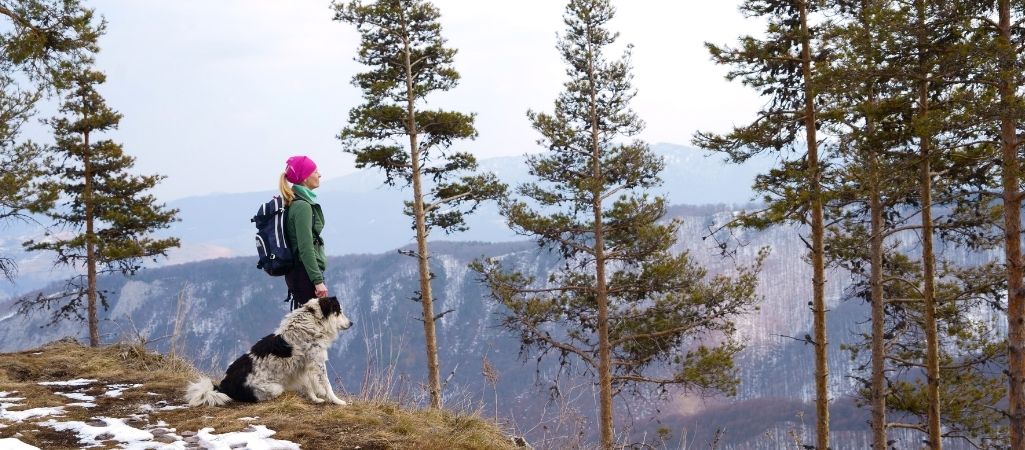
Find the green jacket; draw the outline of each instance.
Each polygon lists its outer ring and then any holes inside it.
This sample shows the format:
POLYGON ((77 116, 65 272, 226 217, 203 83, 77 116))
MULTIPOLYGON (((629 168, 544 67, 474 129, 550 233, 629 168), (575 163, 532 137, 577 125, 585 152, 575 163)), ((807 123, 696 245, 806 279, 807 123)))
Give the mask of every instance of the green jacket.
POLYGON ((288 206, 286 220, 285 233, 288 244, 295 252, 298 259, 303 265, 312 283, 316 284, 324 282, 324 271, 326 267, 326 258, 323 241, 315 242, 314 236, 320 236, 325 223, 323 214, 320 204, 300 189, 293 189, 296 197, 288 206))

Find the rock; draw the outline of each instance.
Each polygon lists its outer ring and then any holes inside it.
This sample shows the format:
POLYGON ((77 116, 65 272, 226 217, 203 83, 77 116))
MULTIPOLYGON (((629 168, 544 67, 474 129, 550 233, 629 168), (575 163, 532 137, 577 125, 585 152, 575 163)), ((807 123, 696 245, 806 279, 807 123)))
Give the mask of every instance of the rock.
POLYGON ((95 440, 100 441, 110 440, 114 438, 114 434, 107 432, 105 432, 95 437, 95 440))
POLYGON ((179 434, 184 437, 191 437, 196 435, 198 433, 191 431, 183 431, 179 433, 179 434))
POLYGON ((106 422, 98 419, 91 419, 87 421, 86 420, 85 424, 90 426, 99 427, 103 427, 107 426, 106 422))
POLYGON ((165 428, 155 428, 148 430, 148 431, 155 436, 159 436, 168 434, 170 431, 165 428))
POLYGON ((170 434, 162 434, 154 438, 155 441, 167 444, 171 444, 180 440, 178 438, 170 434))

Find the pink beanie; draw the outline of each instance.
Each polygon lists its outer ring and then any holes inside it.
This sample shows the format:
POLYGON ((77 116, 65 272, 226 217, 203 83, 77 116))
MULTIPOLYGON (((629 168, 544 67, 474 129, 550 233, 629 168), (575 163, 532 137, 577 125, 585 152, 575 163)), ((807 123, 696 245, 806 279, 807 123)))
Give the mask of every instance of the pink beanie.
POLYGON ((299 155, 290 157, 286 162, 285 176, 288 181, 294 184, 299 184, 306 180, 317 168, 317 166, 315 162, 306 156, 299 155))

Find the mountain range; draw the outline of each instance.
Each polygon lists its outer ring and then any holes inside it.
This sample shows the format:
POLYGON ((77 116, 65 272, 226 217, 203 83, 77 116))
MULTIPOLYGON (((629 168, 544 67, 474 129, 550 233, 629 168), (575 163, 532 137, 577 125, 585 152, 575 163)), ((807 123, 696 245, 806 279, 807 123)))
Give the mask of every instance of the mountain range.
MULTIPOLYGON (((410 219, 401 212, 411 193, 410 188, 385 186, 383 174, 367 169, 325 181, 317 191, 325 212, 327 224, 323 232, 329 254, 336 255, 379 253, 392 250, 415 242, 410 219)), ((158 235, 180 237, 182 247, 171 251, 168 259, 146 263, 151 267, 177 264, 214 258, 255 254, 254 227, 250 220, 261 205, 276 194, 277 180, 267 180, 268 190, 259 192, 215 194, 184 198, 168 202, 167 207, 179 209, 179 221, 158 235)), ((725 165, 721 158, 691 147, 668 144, 656 144, 651 149, 666 161, 662 188, 657 192, 676 204, 743 204, 751 200, 751 179, 768 166, 767 160, 757 160, 741 165, 725 165)), ((21 243, 30 239, 38 239, 45 230, 35 223, 5 223, 0 234, 0 255, 11 257, 18 262, 20 273, 15 283, 0 283, 0 299, 39 288, 67 273, 52 268, 52 256, 44 253, 23 253, 21 243)), ((521 239, 509 230, 494 204, 484 204, 469 220, 470 230, 449 235, 437 231, 432 239, 467 241, 499 242, 521 239)), ((513 187, 530 180, 525 162, 526 156, 482 159, 481 168, 495 173, 501 181, 513 187)))
MULTIPOLYGON (((812 347, 791 337, 802 336, 810 330, 810 269, 802 259, 806 251, 795 227, 778 227, 759 232, 743 231, 735 237, 746 244, 728 259, 706 237, 710 227, 731 217, 731 208, 676 206, 669 213, 684 220, 678 251, 686 251, 711 274, 731 272, 739 264, 749 264, 760 247, 771 248, 757 288, 762 300, 757 311, 738 319, 737 325, 746 347, 738 359, 741 382, 736 398, 703 397, 695 393, 672 391, 667 401, 621 397, 617 409, 619 429, 638 441, 664 427, 675 438, 705 448, 717 429, 724 430, 719 449, 775 449, 793 445, 796 437, 810 443, 813 432, 813 378, 812 347)), ((555 359, 520 353, 519 338, 499 326, 503 308, 488 298, 488 292, 466 265, 480 256, 500 257, 510 265, 540 276, 550 272, 559 261, 532 242, 497 243, 436 241, 432 245, 436 312, 449 311, 437 324, 446 405, 494 414, 543 448, 562 448, 573 435, 591 436, 595 394, 591 377, 576 370, 557 378, 555 359)), ((102 314, 103 341, 146 340, 151 348, 164 352, 175 348, 202 369, 215 375, 259 338, 272 331, 286 310, 284 282, 254 268, 252 257, 226 257, 144 270, 131 279, 105 277, 100 285, 110 293, 110 308, 102 314)), ((412 299, 417 288, 416 261, 395 251, 331 257, 327 274, 331 293, 339 296, 354 325, 331 349, 329 371, 346 392, 359 392, 372 384, 414 403, 423 402, 423 336, 419 305, 412 299)), ((844 300, 849 275, 831 272, 828 285, 832 417, 835 449, 862 449, 869 441, 866 410, 855 407, 853 397, 857 384, 850 376, 862 361, 854 361, 840 346, 853 343, 866 328, 867 306, 856 300, 844 300)), ((36 311, 26 316, 0 309, 0 351, 28 348, 66 336, 84 337, 84 324, 70 321, 46 328, 47 311, 36 311)), ((913 432, 894 431, 897 448, 914 448, 918 438, 913 432)), ((964 260, 983 260, 988 255, 973 255, 964 260)), ((1003 316, 992 314, 989 319, 997 324, 1003 316)), ((960 448, 952 441, 947 448, 960 448)))
MULTIPOLYGON (((708 233, 729 219, 752 196, 748 184, 760 167, 725 166, 686 146, 658 145, 653 148, 667 160, 664 191, 670 200, 719 205, 670 207, 668 216, 683 219, 677 251, 686 251, 713 276, 750 263, 761 246, 771 248, 759 280, 760 309, 738 319, 737 325, 746 347, 737 359, 741 382, 736 398, 704 397, 696 393, 672 391, 666 400, 620 397, 617 401, 617 429, 638 442, 667 429, 673 442, 705 448, 721 429, 720 450, 779 449, 814 440, 812 347, 798 339, 811 329, 810 297, 811 275, 800 227, 780 226, 761 231, 739 231, 732 237, 742 244, 731 257, 724 257, 708 233)), ((132 278, 104 277, 100 286, 109 292, 109 308, 100 316, 104 341, 145 340, 153 350, 181 352, 201 369, 216 375, 253 343, 274 329, 286 308, 284 282, 255 269, 249 218, 272 191, 187 198, 169 204, 181 210, 181 221, 169 231, 182 238, 183 246, 165 265, 144 269, 132 278)), ((537 275, 548 274, 559 261, 532 242, 515 239, 493 207, 474 216, 469 233, 432 237, 432 268, 437 312, 450 311, 438 321, 438 339, 446 405, 495 415, 541 448, 561 448, 580 438, 592 438, 595 392, 591 376, 576 370, 558 377, 556 359, 521 353, 519 338, 499 326, 501 310, 466 264, 481 256, 500 257, 508 264, 537 275)), ((331 293, 339 296, 354 325, 331 349, 329 370, 339 386, 350 394, 372 386, 414 403, 423 403, 423 330, 413 292, 417 290, 416 261, 396 251, 410 248, 412 241, 408 218, 400 214, 404 191, 381 187, 381 178, 368 171, 325 182, 319 192, 329 218, 324 237, 332 254, 326 275, 331 293)), ((862 363, 840 349, 866 330, 867 306, 844 295, 851 276, 834 270, 828 277, 830 393, 834 449, 863 449, 870 441, 867 412, 855 406, 855 368, 862 363)), ((67 336, 85 337, 84 324, 73 321, 46 327, 47 310, 18 316, 9 303, 0 305, 0 351, 22 350, 67 336)), ((481 162, 511 185, 527 179, 522 158, 503 158, 481 162)), ((909 431, 892 431, 897 448, 916 448, 921 436, 909 431)), ((951 249, 946 256, 966 264, 1000 257, 993 254, 966 254, 951 249)), ((23 273, 44 267, 45 255, 19 255, 23 273)), ((21 235, 4 233, 3 252, 32 231, 24 228, 21 235)), ((36 288, 46 288, 50 274, 35 278, 36 288)), ((992 323, 1000 325, 1001 314, 985 313, 992 323)), ((955 440, 947 448, 961 448, 955 440)))

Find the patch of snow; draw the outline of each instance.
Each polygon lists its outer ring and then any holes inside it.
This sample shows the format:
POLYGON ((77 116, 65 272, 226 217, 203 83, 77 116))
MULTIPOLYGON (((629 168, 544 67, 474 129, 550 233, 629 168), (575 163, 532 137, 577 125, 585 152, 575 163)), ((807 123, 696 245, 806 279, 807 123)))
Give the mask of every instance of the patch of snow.
POLYGON ((188 448, 186 443, 182 441, 177 441, 170 444, 165 444, 158 442, 145 441, 147 442, 135 442, 122 446, 121 449, 134 450, 184 450, 188 448))
POLYGON ((25 443, 18 439, 12 438, 2 438, 0 441, 0 448, 7 450, 40 450, 39 448, 25 443))
POLYGON ((106 386, 109 390, 102 395, 108 397, 116 398, 121 396, 124 390, 144 386, 141 384, 114 384, 106 386))
POLYGON ((85 394, 77 392, 55 392, 55 394, 70 398, 70 399, 77 400, 85 402, 90 402, 95 400, 95 396, 92 396, 85 394))
POLYGON ((59 415, 63 414, 64 407, 59 406, 57 407, 46 407, 36 408, 20 411, 9 411, 5 409, 0 409, 0 419, 11 420, 16 422, 20 422, 30 418, 50 416, 51 415, 59 415))
POLYGON ((73 403, 70 403, 65 406, 76 406, 86 408, 92 408, 98 406, 94 403, 90 402, 77 402, 73 403))
POLYGON ((231 432, 218 435, 212 434, 213 428, 202 428, 197 434, 198 442, 202 447, 212 450, 227 450, 244 446, 251 450, 301 450, 299 445, 289 441, 270 439, 276 432, 261 425, 248 427, 249 431, 231 432))
POLYGON ((244 421, 254 421, 259 419, 259 417, 257 416, 255 417, 242 417, 237 420, 244 421))
POLYGON ((68 386, 75 387, 86 386, 93 383, 99 381, 95 379, 75 379, 71 380, 65 381, 43 382, 36 383, 45 386, 68 386))
POLYGON ((188 448, 186 443, 180 440, 169 444, 151 441, 133 442, 122 446, 121 449, 132 450, 184 450, 188 448))
POLYGON ((107 426, 93 426, 80 421, 58 422, 53 419, 38 424, 51 428, 57 431, 74 431, 78 436, 82 444, 96 445, 105 440, 112 440, 124 443, 143 441, 150 441, 155 437, 150 432, 132 427, 126 424, 121 419, 102 417, 95 418, 103 422, 107 426), (98 436, 105 439, 97 440, 98 436))
POLYGON ((0 317, 0 322, 2 322, 11 318, 17 315, 17 313, 18 312, 14 311, 10 313, 1 318, 0 317))
POLYGON ((4 398, 9 396, 9 395, 18 393, 18 391, 9 391, 11 392, 4 391, 0 391, 0 398, 4 398))

